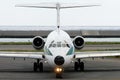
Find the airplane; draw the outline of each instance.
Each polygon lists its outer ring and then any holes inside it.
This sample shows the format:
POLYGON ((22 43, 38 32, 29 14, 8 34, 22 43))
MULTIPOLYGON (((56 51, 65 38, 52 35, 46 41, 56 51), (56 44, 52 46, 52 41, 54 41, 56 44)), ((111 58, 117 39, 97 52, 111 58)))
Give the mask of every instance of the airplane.
POLYGON ((113 51, 109 52, 105 51, 87 52, 75 52, 75 49, 82 49, 84 47, 85 43, 84 38, 81 36, 76 36, 73 40, 71 39, 69 34, 64 31, 65 30, 60 29, 60 9, 73 8, 82 7, 86 7, 99 6, 97 5, 74 5, 66 6, 59 3, 52 3, 54 4, 45 5, 47 4, 42 4, 22 5, 16 5, 19 7, 26 7, 41 8, 56 9, 57 11, 57 28, 51 32, 50 33, 47 37, 47 38, 46 42, 41 36, 35 36, 32 43, 33 47, 38 50, 43 49, 44 49, 44 52, 0 52, 0 57, 4 57, 23 58, 27 58, 36 59, 36 62, 33 63, 33 69, 35 72, 38 71, 43 72, 44 70, 44 62, 48 63, 52 68, 56 75, 56 78, 62 78, 62 75, 65 69, 65 68, 69 67, 70 64, 74 64, 74 70, 77 71, 84 71, 84 62, 81 61, 81 59, 88 58, 107 57, 105 56, 120 56, 120 52, 118 51, 113 51))

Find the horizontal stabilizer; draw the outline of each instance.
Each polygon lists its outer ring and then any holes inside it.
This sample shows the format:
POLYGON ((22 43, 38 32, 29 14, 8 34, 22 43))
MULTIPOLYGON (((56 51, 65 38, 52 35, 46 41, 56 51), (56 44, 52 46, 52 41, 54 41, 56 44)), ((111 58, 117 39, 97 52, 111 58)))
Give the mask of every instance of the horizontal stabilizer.
POLYGON ((15 6, 18 7, 26 7, 39 8, 43 8, 56 9, 58 4, 59 6, 60 4, 60 9, 73 8, 84 7, 88 7, 99 6, 101 5, 91 5, 87 4, 83 5, 79 4, 69 4, 65 3, 67 4, 63 3, 64 4, 56 3, 40 3, 38 4, 20 4, 15 6))
POLYGON ((56 8, 56 4, 51 3, 53 4, 45 3, 41 3, 37 4, 19 4, 14 6, 19 7, 25 7, 38 8, 48 8, 55 9, 56 8))

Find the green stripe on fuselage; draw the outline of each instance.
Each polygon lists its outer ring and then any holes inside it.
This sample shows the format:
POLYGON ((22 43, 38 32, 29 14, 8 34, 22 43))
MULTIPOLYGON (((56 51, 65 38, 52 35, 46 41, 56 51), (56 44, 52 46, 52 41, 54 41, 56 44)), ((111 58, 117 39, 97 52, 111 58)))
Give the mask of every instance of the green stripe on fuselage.
POLYGON ((71 47, 68 52, 67 55, 72 55, 74 50, 74 49, 75 48, 71 47))

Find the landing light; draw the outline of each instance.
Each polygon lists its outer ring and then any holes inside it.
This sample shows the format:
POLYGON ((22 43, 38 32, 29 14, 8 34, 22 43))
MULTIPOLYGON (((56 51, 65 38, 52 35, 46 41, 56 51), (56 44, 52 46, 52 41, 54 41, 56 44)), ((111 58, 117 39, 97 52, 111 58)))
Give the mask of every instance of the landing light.
POLYGON ((55 73, 59 73, 63 72, 63 68, 61 67, 57 67, 54 69, 55 73))

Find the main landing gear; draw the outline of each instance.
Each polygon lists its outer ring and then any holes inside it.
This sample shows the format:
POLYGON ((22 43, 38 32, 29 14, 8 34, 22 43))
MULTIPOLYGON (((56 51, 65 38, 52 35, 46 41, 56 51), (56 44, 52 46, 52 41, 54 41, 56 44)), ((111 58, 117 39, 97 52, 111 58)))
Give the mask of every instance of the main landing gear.
POLYGON ((78 61, 74 63, 74 70, 77 71, 80 69, 80 71, 84 71, 84 63, 79 60, 81 59, 78 59, 78 61))
POLYGON ((41 72, 43 72, 43 63, 39 61, 41 60, 37 59, 37 62, 34 62, 33 67, 33 69, 35 72, 39 70, 41 72))

